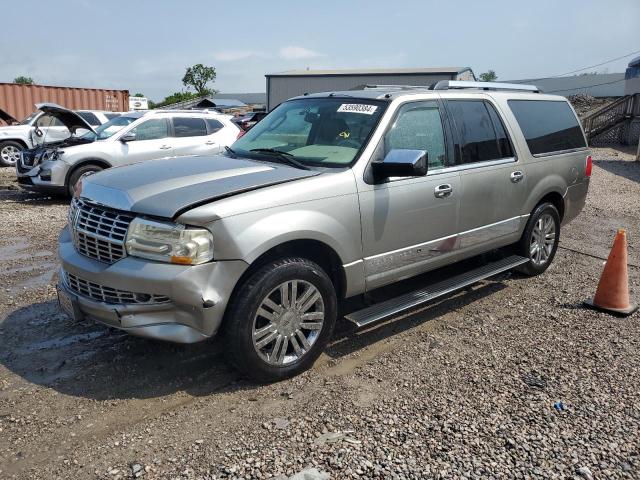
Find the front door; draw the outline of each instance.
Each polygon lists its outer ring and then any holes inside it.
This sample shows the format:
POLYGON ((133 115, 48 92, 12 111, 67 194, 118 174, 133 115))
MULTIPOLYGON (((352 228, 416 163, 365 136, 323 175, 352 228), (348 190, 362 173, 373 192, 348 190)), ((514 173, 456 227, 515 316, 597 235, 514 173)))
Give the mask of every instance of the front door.
POLYGON ((459 223, 459 241, 460 253, 466 256, 511 242, 518 233, 522 222, 526 222, 526 218, 520 216, 520 210, 525 200, 527 181, 524 166, 515 156, 511 141, 494 105, 487 99, 474 99, 456 100, 450 99, 445 102, 456 136, 456 163, 459 168, 464 195, 461 200, 459 223))
POLYGON ((412 276, 437 266, 455 251, 458 215, 461 187, 459 172, 447 171, 448 149, 439 104, 435 101, 408 102, 400 106, 395 117, 373 156, 374 160, 381 158, 393 149, 426 150, 428 155, 428 172, 426 176, 406 178, 392 178, 380 183, 369 180, 359 186, 364 263, 366 286, 368 290, 412 276))
POLYGON ((120 142, 121 155, 114 157, 114 166, 116 165, 136 163, 141 161, 166 157, 173 155, 172 140, 169 136, 169 130, 167 120, 163 118, 156 118, 154 119, 149 119, 139 124, 127 132, 123 132, 122 136, 133 134, 135 139, 124 143, 120 142))

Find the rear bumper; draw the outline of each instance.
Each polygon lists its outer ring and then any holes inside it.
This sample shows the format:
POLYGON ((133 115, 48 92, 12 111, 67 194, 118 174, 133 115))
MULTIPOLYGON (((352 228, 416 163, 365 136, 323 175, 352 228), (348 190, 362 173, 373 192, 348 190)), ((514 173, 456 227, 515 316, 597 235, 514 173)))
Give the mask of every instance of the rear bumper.
POLYGON ((564 201, 565 209, 562 224, 566 225, 579 215, 583 209, 585 204, 589 185, 589 180, 588 178, 581 182, 570 186, 569 186, 564 196, 564 201))
POLYGON ((194 266, 183 266, 147 261, 128 256, 110 265, 102 263, 79 254, 75 249, 66 227, 59 237, 59 254, 62 265, 58 286, 73 298, 80 312, 84 316, 135 335, 180 343, 194 343, 214 335, 220 327, 228 301, 237 282, 248 266, 244 261, 229 261, 215 262, 194 266), (143 304, 136 303, 116 304, 99 301, 71 288, 66 280, 65 272, 102 287, 135 293, 166 296, 171 300, 167 303, 143 304))

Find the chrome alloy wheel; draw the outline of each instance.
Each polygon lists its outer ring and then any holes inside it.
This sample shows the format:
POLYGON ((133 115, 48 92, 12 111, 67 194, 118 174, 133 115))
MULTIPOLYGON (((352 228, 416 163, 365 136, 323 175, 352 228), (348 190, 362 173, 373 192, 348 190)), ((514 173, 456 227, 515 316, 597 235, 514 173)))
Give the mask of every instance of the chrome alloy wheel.
POLYGON ((270 292, 262 301, 253 320, 252 337, 254 348, 262 360, 272 365, 285 365, 301 359, 311 348, 320 335, 325 317, 325 305, 321 294, 317 288, 309 282, 301 280, 290 280, 281 284, 270 292))
POLYGON ((556 240, 556 226, 553 218, 549 213, 544 213, 537 220, 532 232, 530 242, 530 248, 529 252, 531 261, 538 266, 543 265, 547 262, 553 250, 556 240))
POLYGON ((12 145, 5 145, 0 152, 0 157, 5 164, 10 165, 15 165, 19 158, 20 154, 20 149, 12 145))

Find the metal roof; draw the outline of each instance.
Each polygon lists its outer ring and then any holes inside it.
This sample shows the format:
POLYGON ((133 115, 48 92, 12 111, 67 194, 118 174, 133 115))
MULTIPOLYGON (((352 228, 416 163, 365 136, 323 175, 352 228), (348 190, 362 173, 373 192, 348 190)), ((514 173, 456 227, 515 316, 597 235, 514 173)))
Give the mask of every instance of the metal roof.
POLYGON ((178 109, 201 108, 205 108, 209 107, 214 108, 223 108, 246 107, 246 104, 237 99, 223 98, 225 99, 214 97, 205 96, 164 106, 161 108, 172 110, 178 109))
POLYGON ((256 93, 217 93, 214 99, 231 99, 238 100, 247 104, 266 104, 266 92, 260 92, 256 93))
POLYGON ((291 76, 350 76, 383 75, 393 75, 448 74, 460 73, 472 69, 469 67, 433 67, 431 68, 399 68, 377 69, 354 69, 332 70, 293 70, 274 73, 265 75, 266 77, 291 76))
POLYGON ((624 95, 625 81, 625 73, 610 73, 608 74, 588 74, 551 78, 529 79, 507 81, 510 83, 524 83, 536 85, 542 93, 554 94, 565 96, 580 94, 586 94, 595 97, 618 97, 624 95))

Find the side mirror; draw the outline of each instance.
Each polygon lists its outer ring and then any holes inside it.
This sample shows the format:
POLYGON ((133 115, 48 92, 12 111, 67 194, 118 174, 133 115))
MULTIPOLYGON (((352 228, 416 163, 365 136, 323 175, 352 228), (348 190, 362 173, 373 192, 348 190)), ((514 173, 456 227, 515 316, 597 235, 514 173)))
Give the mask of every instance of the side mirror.
POLYGON ((406 177, 423 176, 427 174, 428 153, 423 150, 395 149, 389 152, 381 162, 371 162, 373 173, 375 179, 379 180, 391 177, 406 177))
POLYGON ((129 132, 120 138, 120 140, 122 143, 126 143, 131 142, 136 140, 136 136, 135 133, 131 132, 129 132))

